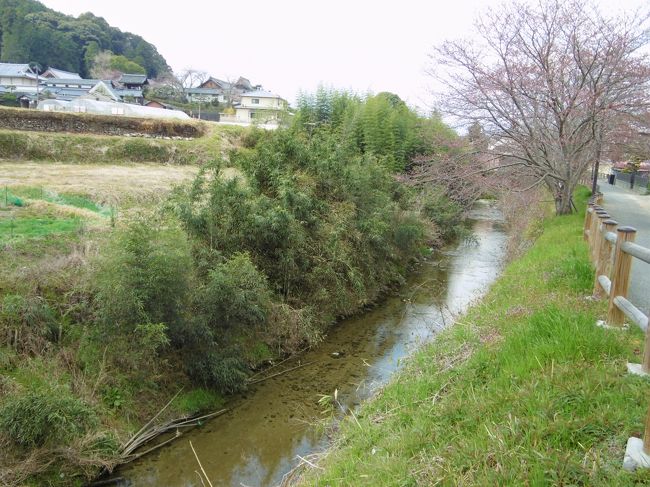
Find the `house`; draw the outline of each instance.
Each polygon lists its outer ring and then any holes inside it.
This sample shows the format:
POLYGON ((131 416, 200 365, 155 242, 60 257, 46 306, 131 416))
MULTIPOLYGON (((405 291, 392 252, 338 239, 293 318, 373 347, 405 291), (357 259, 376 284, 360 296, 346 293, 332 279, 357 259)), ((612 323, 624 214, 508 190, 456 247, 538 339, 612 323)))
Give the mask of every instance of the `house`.
POLYGON ((48 78, 40 81, 44 91, 52 91, 58 89, 66 88, 82 90, 86 92, 96 85, 101 80, 95 79, 69 78, 48 78))
POLYGON ((248 79, 240 76, 236 82, 234 83, 234 87, 236 88, 242 92, 252 91, 255 89, 254 88, 248 79))
POLYGON ((189 102, 208 103, 215 101, 222 103, 226 103, 233 89, 233 85, 231 83, 212 77, 211 77, 197 87, 184 89, 189 102))
POLYGON ((151 108, 159 108, 171 110, 179 110, 175 106, 155 100, 148 100, 142 105, 151 108))
MULTIPOLYGON (((45 94, 60 100, 69 101, 85 95, 102 80, 94 79, 70 78, 47 78, 41 82, 41 91, 45 94)), ((107 84, 113 83, 110 81, 103 81, 107 84)))
POLYGON ((198 88, 205 89, 214 89, 218 90, 225 91, 231 88, 231 83, 211 77, 201 84, 198 88))
POLYGON ((117 80, 119 84, 123 85, 125 89, 132 89, 143 90, 145 86, 149 86, 149 82, 146 75, 136 74, 122 74, 122 76, 117 80))
POLYGON ((80 97, 80 98, 93 100, 97 101, 108 102, 121 102, 122 98, 121 97, 111 84, 110 82, 99 81, 96 85, 91 88, 88 92, 80 97))
POLYGON ((101 83, 105 90, 100 89, 100 94, 104 92, 109 93, 108 96, 111 100, 116 95, 120 101, 131 102, 141 104, 144 102, 144 95, 142 89, 127 89, 110 80, 106 80, 74 78, 49 78, 42 81, 42 86, 41 91, 46 92, 58 99, 69 101, 75 98, 86 95, 101 83))
POLYGON ((36 93, 38 88, 39 78, 31 69, 28 64, 0 63, 0 86, 19 93, 36 93))
POLYGON ((66 79, 81 79, 80 73, 75 73, 62 70, 50 67, 41 75, 43 78, 66 79))
POLYGON ((234 106, 236 112, 235 121, 241 123, 278 123, 281 119, 282 115, 286 113, 287 107, 287 101, 277 95, 270 92, 259 90, 248 92, 241 94, 241 102, 234 106))
POLYGON ((216 88, 188 88, 184 90, 189 102, 208 103, 212 102, 216 100, 221 103, 225 103, 227 100, 226 92, 224 90, 216 88))
POLYGON ((234 83, 211 77, 196 88, 188 88, 184 90, 190 102, 203 102, 208 103, 216 100, 229 105, 240 102, 242 94, 249 91, 253 91, 257 88, 261 88, 261 86, 254 87, 248 79, 240 76, 234 83))

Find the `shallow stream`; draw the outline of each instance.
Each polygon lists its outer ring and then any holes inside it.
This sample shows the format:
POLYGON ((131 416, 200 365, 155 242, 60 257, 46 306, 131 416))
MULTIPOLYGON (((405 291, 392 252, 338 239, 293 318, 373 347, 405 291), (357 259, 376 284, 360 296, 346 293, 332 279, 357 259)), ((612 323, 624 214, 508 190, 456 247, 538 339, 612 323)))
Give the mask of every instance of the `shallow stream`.
POLYGON ((278 369, 283 370, 302 364, 309 364, 251 387, 246 393, 229 404, 229 412, 186 434, 170 445, 120 469, 115 475, 127 479, 127 486, 201 487, 201 483, 196 473, 197 465, 189 444, 191 440, 211 481, 214 486, 274 487, 304 456, 327 448, 328 440, 323 428, 314 425, 323 419, 324 404, 318 400, 335 393, 343 409, 353 409, 389 380, 405 358, 422 343, 430 340, 471 303, 482 296, 499 273, 503 264, 507 239, 499 212, 486 204, 479 204, 471 216, 472 238, 444 248, 416 270, 398 295, 388 298, 380 305, 356 317, 343 320, 330 330, 324 341, 316 348, 293 358, 278 369))

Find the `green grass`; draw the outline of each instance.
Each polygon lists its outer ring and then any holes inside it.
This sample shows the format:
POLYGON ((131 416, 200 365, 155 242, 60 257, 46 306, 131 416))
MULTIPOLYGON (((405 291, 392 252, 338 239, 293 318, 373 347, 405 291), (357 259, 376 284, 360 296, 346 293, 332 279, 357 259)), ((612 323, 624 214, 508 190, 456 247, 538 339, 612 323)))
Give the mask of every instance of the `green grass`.
POLYGON ((215 159, 222 152, 237 144, 240 137, 250 129, 235 127, 211 125, 206 135, 190 140, 168 140, 164 139, 83 134, 34 132, 0 129, 0 159, 61 162, 72 163, 106 163, 113 164, 135 162, 146 162, 181 165, 192 164, 200 165, 215 159))
POLYGON ((192 415, 206 412, 213 412, 221 408, 225 402, 224 398, 216 392, 208 389, 198 388, 180 394, 173 404, 174 409, 180 413, 186 415, 192 415))
POLYGON ((73 218, 34 217, 25 217, 13 218, 9 217, 0 219, 0 245, 25 239, 42 238, 49 236, 74 232, 79 229, 80 225, 79 219, 73 218))
POLYGON ((24 204, 23 199, 40 200, 65 206, 69 206, 88 210, 106 216, 110 214, 110 209, 102 206, 96 203, 87 197, 83 195, 72 193, 58 193, 43 187, 23 186, 12 187, 10 191, 5 188, 5 192, 8 192, 9 196, 20 201, 24 204))
MULTIPOLYGON (((625 361, 639 362, 638 351, 644 349, 641 331, 614 332, 594 327, 596 319, 604 315, 604 304, 583 299, 590 293, 593 278, 582 237, 583 214, 546 219, 541 236, 526 255, 509 265, 487 296, 455 325, 440 335, 437 340, 414 355, 403 371, 353 418, 344 421, 332 451, 320 463, 326 470, 311 470, 304 481, 305 485, 337 486, 494 485, 638 485, 650 482, 650 470, 630 474, 621 469, 627 437, 641 435, 648 406, 648 381, 625 374, 625 361)), ((583 206, 587 193, 580 193, 583 206)))

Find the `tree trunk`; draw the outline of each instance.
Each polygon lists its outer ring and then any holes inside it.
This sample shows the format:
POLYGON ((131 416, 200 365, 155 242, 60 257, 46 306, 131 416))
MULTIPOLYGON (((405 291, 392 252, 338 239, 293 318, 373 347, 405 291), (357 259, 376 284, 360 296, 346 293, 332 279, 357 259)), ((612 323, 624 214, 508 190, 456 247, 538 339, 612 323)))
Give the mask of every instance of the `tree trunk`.
POLYGON ((563 183, 557 183, 555 189, 555 199, 556 215, 562 215, 571 214, 573 211, 572 201, 573 195, 574 185, 570 185, 565 182, 563 183))

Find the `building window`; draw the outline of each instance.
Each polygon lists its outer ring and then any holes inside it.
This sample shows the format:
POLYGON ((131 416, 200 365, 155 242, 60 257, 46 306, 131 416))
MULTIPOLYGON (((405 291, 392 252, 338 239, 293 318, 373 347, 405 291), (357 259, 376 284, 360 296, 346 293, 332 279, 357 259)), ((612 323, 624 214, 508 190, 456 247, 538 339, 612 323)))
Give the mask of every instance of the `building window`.
POLYGON ((118 107, 114 107, 111 109, 111 113, 114 115, 124 115, 124 108, 118 107))
POLYGON ((251 119, 254 118, 255 114, 255 112, 250 112, 249 115, 251 119))
POLYGON ((252 104, 259 104, 259 99, 257 98, 253 98, 251 101, 252 104))

